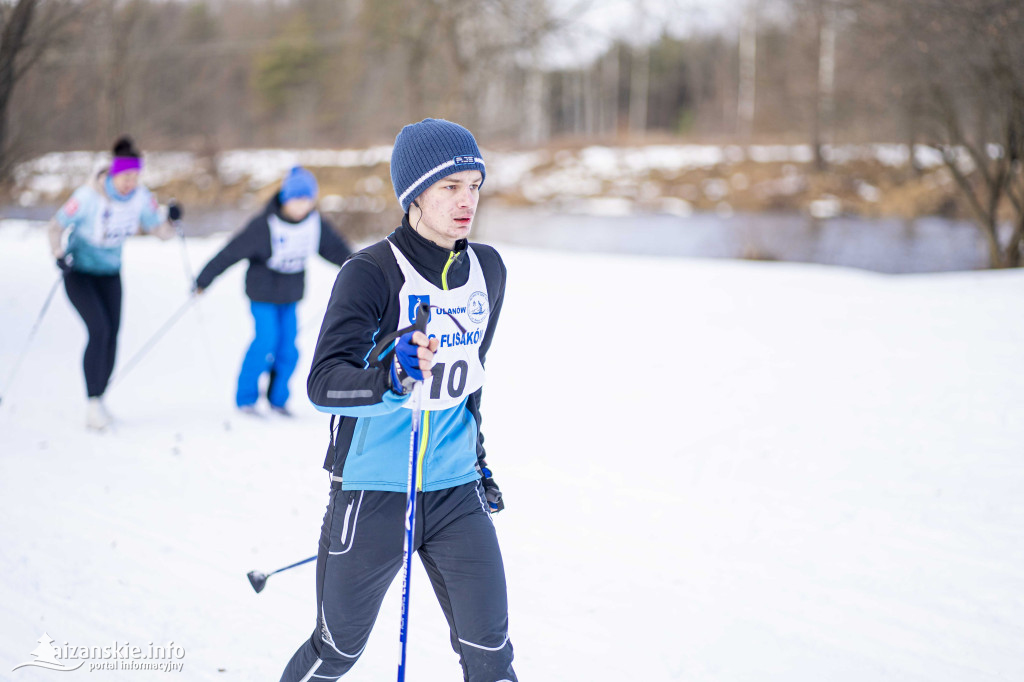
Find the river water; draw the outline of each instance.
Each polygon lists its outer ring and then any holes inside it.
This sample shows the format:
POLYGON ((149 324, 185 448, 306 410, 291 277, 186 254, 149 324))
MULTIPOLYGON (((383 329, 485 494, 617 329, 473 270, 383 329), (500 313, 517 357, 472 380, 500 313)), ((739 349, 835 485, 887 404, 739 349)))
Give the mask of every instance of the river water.
MULTIPOLYGON (((886 273, 916 273, 982 269, 988 265, 982 232, 970 223, 933 217, 912 220, 839 217, 822 220, 799 214, 696 214, 684 217, 662 214, 615 216, 558 213, 537 209, 521 209, 483 206, 474 225, 474 239, 548 249, 696 258, 749 258, 845 266, 886 273)), ((241 229, 253 212, 231 208, 216 210, 188 210, 185 234, 200 235, 241 229)), ((0 217, 48 220, 57 206, 20 209, 9 207, 0 210, 0 217)))
POLYGON ((911 220, 842 217, 820 220, 797 214, 736 214, 725 218, 716 214, 697 214, 686 217, 663 215, 602 216, 547 213, 540 210, 500 210, 482 211, 476 224, 476 239, 567 250, 701 258, 749 258, 845 266, 886 273, 918 273, 981 269, 987 267, 986 245, 979 229, 970 223, 930 217, 911 220))

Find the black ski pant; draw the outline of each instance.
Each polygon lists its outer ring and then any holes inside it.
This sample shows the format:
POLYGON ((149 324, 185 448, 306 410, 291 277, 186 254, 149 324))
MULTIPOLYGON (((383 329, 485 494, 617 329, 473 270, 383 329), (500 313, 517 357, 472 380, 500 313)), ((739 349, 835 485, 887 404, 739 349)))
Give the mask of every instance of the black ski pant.
POLYGON ((88 397, 101 397, 105 391, 114 367, 121 314, 122 296, 122 285, 120 275, 94 275, 73 270, 65 275, 64 282, 68 297, 87 327, 88 339, 83 358, 83 365, 88 397))
MULTIPOLYGON (((338 679, 354 665, 365 647, 386 591, 402 567, 406 493, 332 489, 322 529, 317 566, 317 624, 311 637, 294 653, 281 678, 281 682, 303 682, 338 679)), ((481 486, 478 482, 438 491, 420 493, 414 544, 449 624, 452 647, 459 656, 466 682, 517 682, 512 666, 513 650, 508 635, 506 583, 500 549, 481 486)), ((401 614, 393 613, 396 629, 401 614)))

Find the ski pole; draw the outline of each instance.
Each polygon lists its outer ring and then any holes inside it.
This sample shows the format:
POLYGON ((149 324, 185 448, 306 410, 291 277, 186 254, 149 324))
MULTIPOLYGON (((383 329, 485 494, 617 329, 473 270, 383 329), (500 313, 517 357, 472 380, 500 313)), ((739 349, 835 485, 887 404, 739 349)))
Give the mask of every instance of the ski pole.
MULTIPOLYGON (((411 399, 413 403, 408 476, 407 485, 407 500, 405 520, 405 534, 403 550, 403 581, 400 638, 401 651, 397 678, 398 682, 404 682, 405 678, 409 615, 411 570, 415 530, 417 499, 417 474, 420 446, 421 406, 423 381, 418 381, 414 384, 411 399)), ((429 304, 419 303, 414 323, 416 330, 425 332, 430 312, 429 304)))
POLYGON ((315 555, 265 574, 258 571, 250 571, 247 576, 254 590, 259 593, 264 589, 267 579, 272 575, 299 566, 317 559, 317 555, 315 555))
POLYGON ((181 248, 183 267, 187 278, 192 285, 195 281, 195 277, 187 249, 187 243, 185 237, 184 230, 179 220, 175 220, 172 224, 179 239, 181 248))
MULTIPOLYGON (((194 293, 196 285, 196 277, 188 252, 184 229, 177 220, 174 225, 178 236, 181 249, 183 268, 190 287, 194 293)), ((219 369, 213 357, 209 334, 201 306, 197 305, 195 309, 199 324, 202 340, 213 376, 219 375, 219 369)))
POLYGON ((117 372, 109 383, 111 387, 120 382, 134 366, 155 344, 183 315, 187 310, 196 300, 196 295, 191 295, 177 310, 147 341, 117 372))
POLYGON ((23 349, 19 355, 11 371, 2 393, 0 393, 0 404, 7 394, 13 384, 14 379, 22 361, 27 354, 36 333, 60 284, 63 280, 63 273, 61 273, 53 284, 35 321, 31 328, 23 349))

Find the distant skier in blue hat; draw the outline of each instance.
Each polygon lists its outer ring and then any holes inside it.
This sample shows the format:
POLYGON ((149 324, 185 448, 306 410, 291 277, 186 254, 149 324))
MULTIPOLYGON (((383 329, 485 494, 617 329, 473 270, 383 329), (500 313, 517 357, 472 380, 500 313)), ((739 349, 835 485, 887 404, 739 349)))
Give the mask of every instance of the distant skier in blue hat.
POLYGON ((240 260, 248 259, 249 267, 246 277, 246 294, 250 299, 255 328, 255 336, 244 358, 237 382, 236 403, 239 410, 249 414, 257 414, 256 406, 259 396, 259 378, 267 371, 270 375, 267 396, 272 411, 287 416, 291 414, 286 405, 289 395, 288 382, 298 362, 296 305, 304 294, 304 278, 307 257, 318 254, 339 267, 352 252, 347 243, 315 208, 319 189, 315 176, 307 169, 297 166, 290 170, 281 187, 259 215, 255 216, 202 270, 195 281, 196 293, 200 294, 225 270, 240 260))

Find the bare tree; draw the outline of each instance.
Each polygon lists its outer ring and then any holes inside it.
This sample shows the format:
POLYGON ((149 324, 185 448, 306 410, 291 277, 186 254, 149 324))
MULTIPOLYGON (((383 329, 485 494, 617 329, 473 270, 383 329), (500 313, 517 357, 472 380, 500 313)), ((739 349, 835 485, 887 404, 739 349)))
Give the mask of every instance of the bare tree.
POLYGON ((59 39, 61 30, 78 9, 73 4, 42 0, 17 0, 12 3, 0 3, 0 179, 6 179, 22 152, 9 138, 9 111, 15 87, 37 62, 51 42, 59 39))
POLYGON ((921 142, 937 149, 955 181, 974 220, 985 236, 991 267, 1020 267, 1024 248, 1024 45, 1024 7, 1016 0, 902 0, 898 3, 864 0, 856 5, 864 45, 875 45, 888 70, 898 102, 919 122, 921 142))
POLYGON ((736 119, 739 134, 743 137, 749 138, 752 133, 754 124, 756 100, 757 54, 757 30, 758 0, 751 0, 744 12, 739 35, 739 75, 736 119))
POLYGON ((814 0, 814 12, 816 28, 816 40, 818 71, 816 82, 815 110, 812 141, 816 169, 820 171, 825 169, 826 163, 823 152, 824 143, 832 131, 835 89, 836 51, 836 12, 830 0, 814 0))

